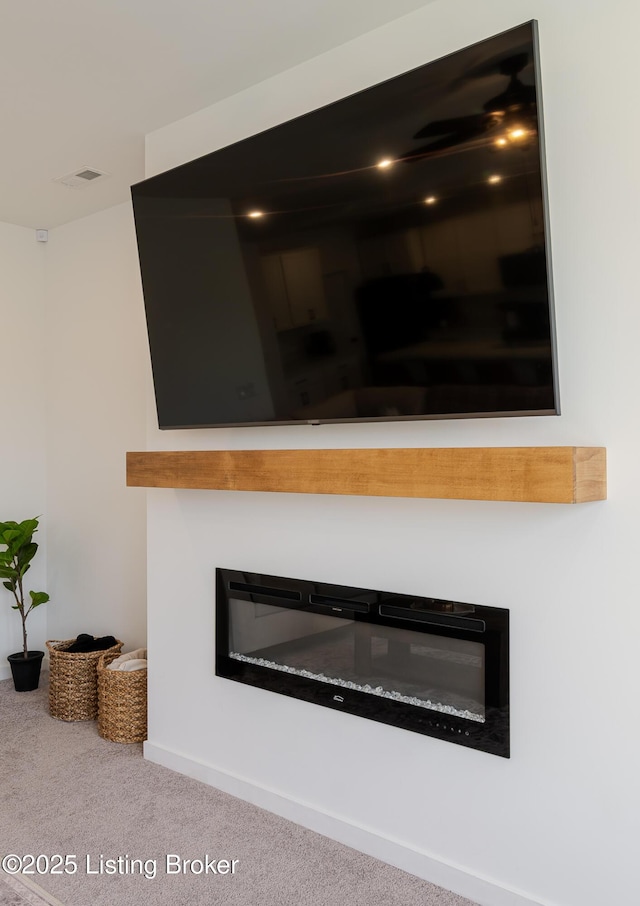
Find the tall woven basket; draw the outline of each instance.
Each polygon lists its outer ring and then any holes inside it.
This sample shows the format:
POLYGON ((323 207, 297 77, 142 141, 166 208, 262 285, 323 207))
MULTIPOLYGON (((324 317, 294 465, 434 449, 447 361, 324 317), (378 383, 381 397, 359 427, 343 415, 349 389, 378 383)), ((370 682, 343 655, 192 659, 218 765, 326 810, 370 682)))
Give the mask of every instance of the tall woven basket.
POLYGON ((70 721, 91 720, 96 718, 98 714, 97 664, 101 656, 108 654, 118 656, 124 642, 116 641, 115 645, 105 651, 83 652, 69 652, 63 649, 74 643, 75 639, 61 641, 54 640, 45 642, 49 651, 50 665, 49 688, 49 711, 52 716, 61 720, 70 721))
POLYGON ((99 660, 97 668, 98 690, 98 731, 101 738, 120 743, 133 743, 145 741, 147 737, 147 668, 129 671, 110 670, 106 667, 115 657, 107 652, 99 660))

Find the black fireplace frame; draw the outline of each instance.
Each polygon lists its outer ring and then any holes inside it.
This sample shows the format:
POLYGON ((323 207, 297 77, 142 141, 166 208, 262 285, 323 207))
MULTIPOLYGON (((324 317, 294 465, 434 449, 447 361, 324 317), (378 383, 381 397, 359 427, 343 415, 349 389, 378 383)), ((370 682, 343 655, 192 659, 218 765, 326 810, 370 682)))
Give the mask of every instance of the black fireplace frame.
POLYGON ((215 671, 217 676, 271 691, 503 757, 510 758, 509 704, 509 609, 469 604, 419 596, 414 596, 217 568, 216 573, 216 620, 215 671), (347 619, 470 641, 481 641, 485 647, 485 720, 481 722, 395 700, 238 660, 229 656, 229 602, 231 598, 295 609, 317 614, 344 615, 347 619))

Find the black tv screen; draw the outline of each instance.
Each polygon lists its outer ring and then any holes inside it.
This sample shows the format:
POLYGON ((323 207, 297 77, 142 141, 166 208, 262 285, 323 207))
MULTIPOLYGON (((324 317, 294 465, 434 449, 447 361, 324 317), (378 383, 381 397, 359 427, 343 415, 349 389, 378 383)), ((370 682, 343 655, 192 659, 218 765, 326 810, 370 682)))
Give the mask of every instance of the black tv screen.
POLYGON ((558 407, 536 30, 530 22, 137 184, 132 193, 159 425, 172 428, 558 413, 558 407))

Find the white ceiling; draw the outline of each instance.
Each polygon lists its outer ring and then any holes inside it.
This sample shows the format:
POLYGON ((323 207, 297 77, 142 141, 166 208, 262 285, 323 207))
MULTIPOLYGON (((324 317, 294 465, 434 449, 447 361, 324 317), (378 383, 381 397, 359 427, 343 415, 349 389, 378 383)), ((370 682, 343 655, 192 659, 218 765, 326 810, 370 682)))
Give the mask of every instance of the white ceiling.
POLYGON ((0 221, 36 228, 50 228, 129 199, 129 186, 143 178, 144 135, 431 2, 423 0, 208 0, 0 0, 0 221), (76 190, 53 180, 85 167, 95 168, 111 175, 76 190))

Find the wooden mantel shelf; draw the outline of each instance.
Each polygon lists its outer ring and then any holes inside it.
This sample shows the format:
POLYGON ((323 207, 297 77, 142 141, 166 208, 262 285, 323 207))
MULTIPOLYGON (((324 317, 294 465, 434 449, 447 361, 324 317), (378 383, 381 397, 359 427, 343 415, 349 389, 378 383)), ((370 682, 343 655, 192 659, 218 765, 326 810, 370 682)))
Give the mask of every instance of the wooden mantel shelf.
POLYGON ((580 503, 606 499, 606 449, 601 447, 546 447, 432 448, 184 451, 178 452, 131 452, 127 454, 127 486, 138 487, 276 492, 558 503, 580 503))

